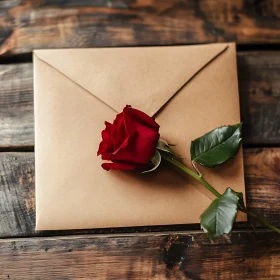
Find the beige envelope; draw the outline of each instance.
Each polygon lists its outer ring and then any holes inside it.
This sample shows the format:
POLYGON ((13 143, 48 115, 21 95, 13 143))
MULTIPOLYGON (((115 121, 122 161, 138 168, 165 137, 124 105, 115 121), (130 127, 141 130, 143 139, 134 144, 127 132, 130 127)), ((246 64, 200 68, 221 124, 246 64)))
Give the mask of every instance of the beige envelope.
MULTIPOLYGON (((45 230, 116 227, 198 223, 200 215, 211 202, 213 196, 196 182, 170 166, 161 166, 156 172, 141 175, 132 172, 114 171, 104 171, 101 167, 102 160, 96 155, 101 138, 101 132, 104 128, 104 120, 112 122, 117 112, 121 111, 127 103, 155 117, 160 126, 161 137, 171 143, 177 144, 175 150, 185 158, 185 163, 190 167, 190 141, 219 126, 239 123, 240 119, 235 43, 194 46, 113 48, 88 49, 34 50, 35 135, 36 185, 36 230, 45 230)), ((244 179, 242 154, 241 150, 235 159, 218 168, 201 170, 207 180, 222 193, 228 186, 244 193, 244 179)), ((245 220, 246 216, 240 216, 240 220, 245 220)))

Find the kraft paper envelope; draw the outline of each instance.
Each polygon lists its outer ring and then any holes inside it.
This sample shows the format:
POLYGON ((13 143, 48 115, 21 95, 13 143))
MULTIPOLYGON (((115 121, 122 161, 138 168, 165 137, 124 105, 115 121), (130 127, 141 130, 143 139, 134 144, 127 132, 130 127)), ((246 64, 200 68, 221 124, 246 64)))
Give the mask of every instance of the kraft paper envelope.
MULTIPOLYGON (((101 167, 102 160, 96 155, 101 138, 101 132, 104 128, 104 120, 112 122, 117 112, 121 112, 124 106, 128 104, 155 117, 160 126, 160 137, 176 145, 175 149, 190 167, 190 141, 219 126, 240 123, 240 118, 235 43, 193 46, 151 47, 46 50, 34 50, 35 132, 36 189, 36 230, 47 230, 116 227, 198 223, 200 214, 210 205, 213 196, 195 181, 167 165, 161 166, 156 172, 141 175, 133 172, 117 171, 104 171, 101 167)), ((244 181, 242 151, 234 159, 215 169, 201 169, 205 179, 211 183, 221 192, 230 187, 244 193, 244 181)), ((240 216, 239 220, 245 220, 246 216, 240 216)))

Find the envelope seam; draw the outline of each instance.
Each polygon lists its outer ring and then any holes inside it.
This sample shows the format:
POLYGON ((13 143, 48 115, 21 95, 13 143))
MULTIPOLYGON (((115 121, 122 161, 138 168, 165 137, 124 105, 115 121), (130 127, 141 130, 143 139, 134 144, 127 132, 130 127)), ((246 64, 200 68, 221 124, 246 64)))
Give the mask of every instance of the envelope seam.
POLYGON ((45 60, 41 58, 34 52, 34 54, 39 60, 47 65, 59 73, 66 78, 72 82, 80 88, 84 90, 88 94, 93 97, 97 99, 101 102, 107 106, 115 112, 120 113, 117 111, 112 107, 102 100, 85 88, 78 83, 73 80, 68 76, 59 70, 49 63, 45 61, 45 60))
POLYGON ((229 48, 229 45, 226 45, 225 48, 220 51, 212 58, 197 71, 177 90, 169 99, 165 102, 164 103, 153 115, 154 117, 161 112, 168 103, 190 82, 201 72, 209 65, 215 60, 229 48))

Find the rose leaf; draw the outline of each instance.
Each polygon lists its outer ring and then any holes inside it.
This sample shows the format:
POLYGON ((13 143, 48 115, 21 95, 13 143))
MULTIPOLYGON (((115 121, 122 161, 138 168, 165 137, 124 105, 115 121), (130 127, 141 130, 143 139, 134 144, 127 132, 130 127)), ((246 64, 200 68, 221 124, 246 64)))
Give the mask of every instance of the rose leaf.
POLYGON ((201 226, 203 230, 207 233, 209 238, 212 239, 216 238, 224 234, 227 234, 231 232, 233 225, 235 221, 238 210, 240 204, 243 204, 243 197, 242 193, 238 193, 234 191, 230 188, 227 188, 220 198, 215 199, 204 212, 200 217, 201 226))
POLYGON ((241 134, 242 123, 230 126, 225 126, 217 128, 198 138, 191 142, 191 147, 190 149, 192 162, 197 163, 203 166, 208 167, 214 167, 220 165, 236 155, 238 151, 242 141, 241 134))
POLYGON ((141 172, 143 173, 148 173, 153 171, 157 169, 161 162, 161 153, 160 155, 159 151, 156 150, 156 152, 154 156, 151 160, 151 161, 154 165, 154 167, 152 169, 141 172))
POLYGON ((157 150, 165 152, 173 155, 174 156, 179 158, 180 156, 173 151, 170 147, 171 146, 175 146, 173 145, 168 144, 165 140, 161 139, 159 139, 157 145, 157 150))

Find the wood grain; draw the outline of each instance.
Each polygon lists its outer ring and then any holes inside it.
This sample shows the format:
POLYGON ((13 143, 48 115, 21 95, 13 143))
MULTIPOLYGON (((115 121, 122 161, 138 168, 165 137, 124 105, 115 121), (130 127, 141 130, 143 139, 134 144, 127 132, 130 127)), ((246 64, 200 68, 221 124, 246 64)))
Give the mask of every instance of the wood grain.
POLYGON ((245 139, 245 143, 250 144, 255 144, 256 146, 271 145, 279 145, 280 135, 280 122, 276 121, 280 116, 280 52, 242 52, 238 54, 238 66, 239 86, 241 109, 241 118, 244 124, 243 133, 245 139))
MULTIPOLYGON (((71 231, 43 232, 39 232, 35 233, 35 215, 34 180, 34 153, 0 153, 0 231, 0 237, 36 236, 89 233, 112 233, 153 231, 199 229, 198 225, 159 226, 148 227, 109 229, 102 229, 71 231)), ((275 225, 280 227, 280 190, 279 185, 280 179, 279 175, 280 171, 280 148, 271 149, 273 148, 262 149, 245 149, 244 153, 245 159, 246 196, 249 203, 249 208, 256 213, 263 215, 275 225)), ((242 228, 247 227, 243 223, 242 228)))
POLYGON ((0 241, 0 263, 1 279, 50 279, 144 279, 233 279, 278 279, 280 275, 280 242, 279 235, 266 231, 255 234, 249 231, 234 232, 228 239, 221 238, 211 244, 203 233, 193 232, 185 233, 180 231, 174 235, 169 232, 164 233, 108 235, 94 235, 44 238, 10 239, 0 241))
POLYGON ((145 45, 160 45, 183 44, 229 41, 236 41, 240 44, 250 44, 257 43, 264 44, 280 42, 280 5, 278 0, 260 1, 232 0, 228 1, 194 0, 189 1, 177 0, 130 0, 110 1, 104 0, 92 1, 88 0, 78 1, 29 0, 21 1, 4 1, 0 3, 1 12, 0 17, 1 26, 0 35, 0 54, 10 55, 26 53, 30 53, 33 49, 46 48, 70 48, 112 46, 145 45))
POLYGON ((15 147, 19 146, 27 148, 34 145, 34 133, 33 98, 33 77, 32 64, 28 63, 21 64, 0 65, 0 147, 15 147))
MULTIPOLYGON (((239 83, 241 104, 242 118, 244 125, 244 140, 245 144, 264 145, 278 145, 280 137, 280 122, 275 120, 280 118, 280 83, 279 79, 280 73, 280 52, 277 51, 273 52, 239 52, 237 57, 238 61, 239 83)), ((32 148, 34 145, 33 90, 33 73, 32 64, 28 63, 16 64, 0 65, 0 148, 32 148)))

